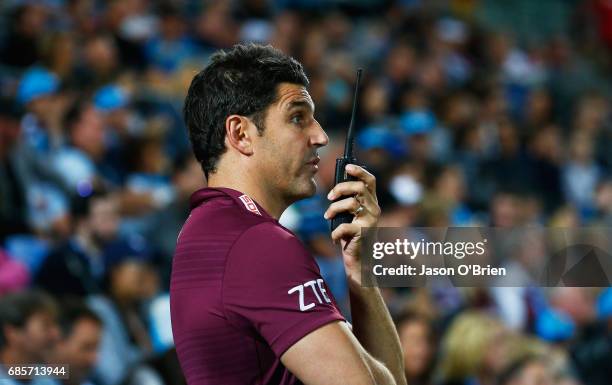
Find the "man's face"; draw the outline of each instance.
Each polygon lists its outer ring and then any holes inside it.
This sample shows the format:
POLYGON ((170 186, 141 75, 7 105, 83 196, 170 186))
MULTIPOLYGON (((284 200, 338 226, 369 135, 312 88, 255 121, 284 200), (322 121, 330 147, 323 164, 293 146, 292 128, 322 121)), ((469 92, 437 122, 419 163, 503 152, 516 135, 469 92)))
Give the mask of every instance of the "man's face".
POLYGON ((111 271, 111 289, 116 299, 123 303, 129 304, 133 304, 147 298, 150 293, 150 288, 156 286, 155 277, 151 277, 151 272, 149 267, 144 263, 137 260, 127 259, 113 267, 111 271))
POLYGON ((82 114, 72 131, 72 140, 75 146, 83 150, 91 157, 95 160, 99 160, 104 154, 105 149, 103 120, 101 115, 93 106, 89 106, 82 114))
POLYGON ((93 320, 88 318, 80 318, 73 326, 71 334, 65 337, 57 346, 55 360, 60 363, 69 365, 71 381, 75 383, 79 383, 86 379, 97 360, 97 354, 101 336, 101 326, 93 320))
POLYGON ((429 335, 430 331, 428 326, 425 322, 418 320, 414 320, 402 323, 398 329, 400 340, 404 353, 405 368, 406 374, 410 377, 417 377, 423 374, 428 368, 433 353, 429 335))
POLYGON ((101 242, 112 240, 116 235, 119 224, 119 217, 116 204, 111 198, 95 198, 91 203, 89 218, 90 224, 95 237, 101 242))
POLYGON ((22 329, 11 328, 10 337, 10 345, 20 350, 25 357, 32 363, 48 363, 59 337, 59 330, 54 315, 45 311, 41 311, 33 314, 27 321, 22 329))
POLYGON ((308 92, 303 86, 289 83, 281 83, 277 88, 278 100, 267 109, 265 119, 265 127, 262 135, 254 138, 254 154, 256 162, 261 166, 258 170, 263 183, 275 192, 280 191, 285 201, 291 202, 313 195, 316 191, 316 184, 314 177, 318 170, 317 164, 319 160, 317 153, 318 148, 324 146, 328 143, 328 137, 314 117, 314 104, 308 92))

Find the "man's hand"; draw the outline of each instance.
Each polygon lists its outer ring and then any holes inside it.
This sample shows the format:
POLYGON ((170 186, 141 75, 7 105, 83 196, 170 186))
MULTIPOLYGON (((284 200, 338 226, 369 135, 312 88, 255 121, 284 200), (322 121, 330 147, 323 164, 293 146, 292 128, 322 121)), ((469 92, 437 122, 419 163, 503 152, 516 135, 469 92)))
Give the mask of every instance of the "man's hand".
POLYGON ((340 197, 346 197, 331 204, 324 215, 326 219, 332 218, 339 213, 348 212, 356 215, 351 223, 339 225, 330 235, 335 242, 340 241, 343 251, 343 258, 348 281, 353 325, 352 332, 373 361, 368 364, 377 384, 387 384, 406 385, 403 355, 395 327, 378 288, 361 287, 361 260, 362 227, 376 227, 381 213, 376 196, 376 178, 362 167, 350 164, 346 168, 347 173, 359 180, 340 183, 333 188, 328 195, 328 199, 334 200, 340 197), (377 362, 382 364, 381 370, 377 370, 377 362))
POLYGON ((356 216, 351 223, 342 224, 335 229, 331 235, 334 242, 340 241, 343 252, 343 258, 347 277, 355 283, 361 284, 361 274, 360 253, 362 233, 361 235, 361 227, 376 227, 381 212, 376 195, 376 178, 370 173, 361 167, 351 164, 346 167, 347 174, 357 177, 358 181, 343 182, 336 185, 327 196, 330 201, 342 196, 347 197, 331 204, 324 215, 327 220, 342 212, 348 212, 356 216))

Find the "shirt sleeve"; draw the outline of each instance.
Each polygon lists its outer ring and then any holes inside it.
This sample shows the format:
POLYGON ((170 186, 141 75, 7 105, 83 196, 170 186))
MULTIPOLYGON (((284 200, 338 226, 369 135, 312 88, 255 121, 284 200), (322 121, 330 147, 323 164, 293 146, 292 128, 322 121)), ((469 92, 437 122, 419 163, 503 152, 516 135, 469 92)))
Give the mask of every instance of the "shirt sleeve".
POLYGON ((320 274, 317 264, 309 253, 295 236, 281 227, 271 222, 265 222, 250 228, 237 240, 228 256, 223 283, 223 302, 225 315, 230 322, 242 330, 254 333, 264 339, 279 358, 291 346, 307 334, 328 323, 344 319, 336 306, 332 295, 320 274))

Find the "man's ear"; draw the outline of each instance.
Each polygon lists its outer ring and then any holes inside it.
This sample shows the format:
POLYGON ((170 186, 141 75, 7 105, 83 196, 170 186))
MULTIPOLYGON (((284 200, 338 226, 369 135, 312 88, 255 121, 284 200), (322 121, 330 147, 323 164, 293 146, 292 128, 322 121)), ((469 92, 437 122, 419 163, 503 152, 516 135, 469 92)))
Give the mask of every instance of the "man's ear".
POLYGON ((234 148, 244 155, 253 155, 253 146, 251 133, 253 131, 251 126, 252 124, 246 117, 239 115, 231 115, 227 117, 225 124, 226 136, 226 144, 234 148))

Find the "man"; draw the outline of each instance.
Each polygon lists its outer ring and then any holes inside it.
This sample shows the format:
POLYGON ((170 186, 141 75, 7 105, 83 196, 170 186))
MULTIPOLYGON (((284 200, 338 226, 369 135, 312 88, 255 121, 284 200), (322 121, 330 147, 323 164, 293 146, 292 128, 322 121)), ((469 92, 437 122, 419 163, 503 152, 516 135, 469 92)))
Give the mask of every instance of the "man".
POLYGON ((0 378, 8 384, 17 383, 7 378, 7 368, 11 366, 20 366, 32 364, 44 364, 49 362, 59 335, 56 320, 57 311, 55 301, 45 293, 34 291, 25 291, 6 295, 0 299, 0 378))
POLYGON ((0 101, 0 195, 2 198, 0 201, 0 243, 4 244, 5 238, 11 235, 30 232, 26 217, 27 209, 27 203, 25 197, 25 182, 16 168, 16 161, 13 154, 18 142, 20 131, 20 122, 21 112, 15 103, 10 100, 2 98, 0 101))
POLYGON ((171 309, 174 338, 182 368, 190 385, 211 384, 326 384, 405 384, 401 348, 392 322, 378 289, 361 287, 360 256, 360 228, 375 226, 380 213, 375 194, 375 178, 360 167, 350 165, 346 171, 360 180, 338 184, 328 195, 328 199, 345 198, 330 205, 325 214, 326 220, 346 210, 357 214, 352 223, 339 226, 332 234, 333 241, 340 241, 351 298, 353 329, 345 322, 312 257, 293 234, 279 224, 278 218, 292 202, 314 195, 316 188, 314 177, 318 168, 317 150, 328 143, 328 137, 313 116, 314 104, 307 90, 308 81, 300 63, 270 47, 236 45, 231 51, 216 53, 206 68, 194 77, 185 102, 185 118, 194 152, 208 179, 208 187, 193 194, 191 200, 192 211, 179 236, 174 258, 171 282, 171 309))
POLYGON ((7 170, 9 181, 14 180, 13 195, 20 193, 22 198, 17 200, 17 204, 22 206, 21 218, 27 218, 27 223, 34 231, 58 238, 66 236, 69 230, 67 204, 69 190, 63 181, 62 175, 50 166, 53 155, 62 141, 61 119, 64 109, 66 97, 60 93, 60 81, 56 75, 41 67, 34 67, 24 73, 18 85, 16 99, 25 114, 21 120, 18 136, 5 156, 5 163, 11 167, 7 170))
POLYGON ((105 250, 112 242, 118 242, 119 213, 115 199, 108 194, 96 192, 85 198, 75 199, 72 209, 72 213, 74 220, 74 235, 55 249, 44 261, 35 278, 36 285, 59 297, 68 294, 83 297, 87 295, 100 293, 105 271, 105 250))
POLYGON ((98 347, 101 339, 102 331, 102 323, 99 317, 83 303, 79 301, 71 301, 64 304, 60 317, 59 322, 61 334, 59 342, 56 346, 53 361, 58 365, 68 365, 69 369, 69 377, 57 383, 68 385, 86 385, 91 384, 86 381, 97 360, 98 347))
POLYGON ((157 286, 158 279, 157 273, 152 267, 146 250, 129 249, 129 247, 116 247, 114 252, 108 253, 109 259, 107 286, 105 294, 88 297, 88 303, 104 323, 104 329, 97 364, 93 372, 95 383, 107 385, 130 384, 141 384, 154 385, 162 383, 160 378, 147 363, 148 357, 152 352, 153 346, 147 318, 143 312, 146 303, 159 290, 157 286))

